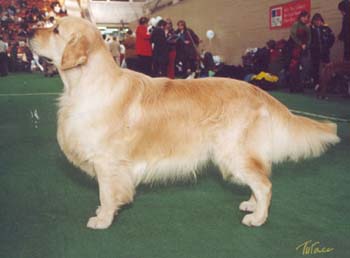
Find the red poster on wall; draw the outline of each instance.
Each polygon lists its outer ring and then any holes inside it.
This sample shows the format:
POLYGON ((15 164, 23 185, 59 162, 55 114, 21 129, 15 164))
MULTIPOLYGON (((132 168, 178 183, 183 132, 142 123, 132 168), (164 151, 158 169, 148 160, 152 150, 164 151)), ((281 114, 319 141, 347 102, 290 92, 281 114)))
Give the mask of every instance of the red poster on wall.
POLYGON ((285 4, 277 5, 270 7, 270 15, 269 13, 270 21, 270 29, 280 29, 287 28, 291 27, 296 20, 301 11, 305 10, 309 12, 310 14, 311 8, 311 0, 296 0, 285 4))

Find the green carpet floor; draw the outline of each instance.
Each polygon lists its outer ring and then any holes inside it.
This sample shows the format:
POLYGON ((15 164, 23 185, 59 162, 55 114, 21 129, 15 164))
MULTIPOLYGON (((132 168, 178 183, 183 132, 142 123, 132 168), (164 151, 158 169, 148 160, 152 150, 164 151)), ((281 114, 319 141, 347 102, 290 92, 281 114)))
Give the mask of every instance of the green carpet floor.
MULTIPOLYGON (((223 183, 214 166, 208 166, 206 173, 195 182, 167 186, 151 187, 143 186, 139 189, 134 203, 122 210, 110 229, 103 231, 92 231, 85 227, 88 217, 92 216, 98 204, 98 193, 97 184, 68 163, 58 147, 56 140, 56 95, 32 95, 23 93, 59 93, 63 85, 58 78, 49 79, 39 75, 19 74, 0 79, 0 258, 167 258, 280 258, 303 257, 301 250, 296 250, 297 246, 308 240, 319 241, 322 247, 335 248, 331 253, 312 256, 317 257, 350 258, 350 186, 350 128, 348 123, 338 123, 341 142, 320 158, 294 163, 285 163, 274 167, 272 179, 273 185, 273 197, 268 222, 260 228, 250 228, 243 226, 240 222, 244 215, 238 208, 240 202, 247 199, 250 193, 247 188, 223 183)), ((320 101, 310 96, 294 95, 275 91, 275 96, 291 108, 325 115, 333 115, 343 118, 350 118, 350 100, 339 99, 320 101)))

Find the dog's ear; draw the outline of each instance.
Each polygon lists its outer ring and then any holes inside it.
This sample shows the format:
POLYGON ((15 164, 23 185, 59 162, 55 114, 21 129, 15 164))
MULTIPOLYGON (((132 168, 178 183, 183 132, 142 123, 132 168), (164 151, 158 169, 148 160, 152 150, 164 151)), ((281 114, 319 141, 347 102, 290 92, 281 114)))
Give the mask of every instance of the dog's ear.
POLYGON ((67 70, 78 66, 86 63, 88 59, 88 52, 89 44, 88 39, 84 36, 79 33, 77 34, 73 34, 71 39, 68 42, 64 50, 61 61, 61 69, 63 70, 67 70))

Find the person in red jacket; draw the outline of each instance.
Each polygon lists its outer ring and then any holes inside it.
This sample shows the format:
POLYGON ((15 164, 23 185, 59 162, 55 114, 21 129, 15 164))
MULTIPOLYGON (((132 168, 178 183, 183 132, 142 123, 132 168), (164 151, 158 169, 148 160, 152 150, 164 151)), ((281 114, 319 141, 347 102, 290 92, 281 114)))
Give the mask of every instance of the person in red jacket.
POLYGON ((151 40, 151 35, 148 31, 147 22, 148 24, 148 18, 146 17, 141 17, 139 20, 139 25, 136 30, 136 53, 138 56, 138 71, 147 75, 151 76, 152 72, 152 48, 150 38, 151 40))

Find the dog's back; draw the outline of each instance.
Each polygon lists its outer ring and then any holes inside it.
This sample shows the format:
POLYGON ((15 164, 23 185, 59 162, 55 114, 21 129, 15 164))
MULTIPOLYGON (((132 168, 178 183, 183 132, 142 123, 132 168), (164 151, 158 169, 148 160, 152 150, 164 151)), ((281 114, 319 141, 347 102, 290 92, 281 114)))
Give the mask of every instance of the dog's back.
POLYGON ((336 135, 336 125, 328 123, 322 123, 306 118, 296 116, 290 113, 286 107, 267 93, 245 82, 223 79, 183 80, 151 79, 152 84, 148 84, 147 79, 141 89, 132 89, 139 92, 140 96, 135 98, 135 102, 130 102, 132 117, 137 117, 134 124, 141 133, 138 139, 129 145, 132 160, 153 160, 146 167, 144 179, 138 179, 145 182, 182 178, 193 175, 198 166, 211 159, 215 162, 220 163, 223 153, 232 160, 238 157, 253 156, 252 159, 257 160, 267 168, 274 162, 278 162, 288 159, 296 160, 302 158, 319 155, 325 150, 327 145, 336 143, 339 139, 336 135))

